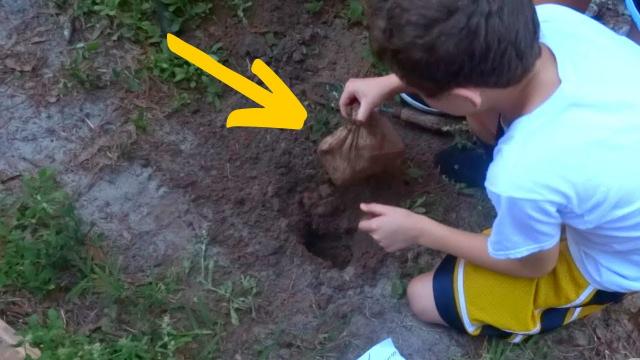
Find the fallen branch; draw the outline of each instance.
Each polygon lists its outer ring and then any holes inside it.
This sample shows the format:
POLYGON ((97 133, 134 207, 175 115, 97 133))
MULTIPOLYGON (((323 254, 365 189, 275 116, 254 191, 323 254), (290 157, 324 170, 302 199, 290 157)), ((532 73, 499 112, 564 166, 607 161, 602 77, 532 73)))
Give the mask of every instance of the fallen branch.
POLYGON ((458 131, 467 131, 467 124, 461 119, 457 118, 440 116, 427 114, 405 107, 384 108, 382 112, 386 112, 403 121, 417 125, 429 131, 444 134, 451 134, 458 131))

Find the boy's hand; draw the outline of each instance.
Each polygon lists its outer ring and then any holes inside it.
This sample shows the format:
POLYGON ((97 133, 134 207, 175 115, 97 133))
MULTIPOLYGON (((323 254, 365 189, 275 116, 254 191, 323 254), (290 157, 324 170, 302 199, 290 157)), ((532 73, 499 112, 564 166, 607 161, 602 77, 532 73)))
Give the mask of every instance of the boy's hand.
POLYGON ((406 88, 400 79, 394 74, 382 77, 354 79, 350 79, 346 84, 340 100, 340 109, 343 117, 363 123, 367 120, 376 107, 380 106, 385 100, 406 88), (353 107, 358 107, 357 113, 353 114, 351 112, 353 107))
POLYGON ((418 244, 419 239, 422 233, 421 226, 426 218, 422 216, 405 209, 401 208, 377 204, 361 204, 361 210, 367 214, 367 218, 361 221, 358 226, 359 230, 369 233, 376 242, 388 252, 393 252, 404 249, 412 245, 418 244))

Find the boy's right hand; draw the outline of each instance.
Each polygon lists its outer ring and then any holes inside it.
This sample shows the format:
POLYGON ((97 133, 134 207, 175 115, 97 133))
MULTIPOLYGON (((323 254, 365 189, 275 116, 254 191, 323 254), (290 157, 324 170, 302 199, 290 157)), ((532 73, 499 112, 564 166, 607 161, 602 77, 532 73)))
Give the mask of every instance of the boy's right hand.
POLYGON ((343 117, 362 123, 367 120, 376 107, 380 106, 383 102, 397 93, 402 92, 405 87, 401 80, 396 75, 392 74, 382 77, 370 78, 350 79, 346 84, 340 100, 340 109, 343 117), (357 113, 352 114, 352 108, 358 108, 357 113))

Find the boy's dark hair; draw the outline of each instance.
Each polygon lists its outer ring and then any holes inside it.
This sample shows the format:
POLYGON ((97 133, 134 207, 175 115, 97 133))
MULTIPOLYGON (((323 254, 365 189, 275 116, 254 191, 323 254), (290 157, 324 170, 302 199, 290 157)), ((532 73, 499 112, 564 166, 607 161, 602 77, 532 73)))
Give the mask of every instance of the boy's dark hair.
POLYGON ((504 88, 517 84, 530 73, 541 53, 539 42, 539 23, 532 0, 372 0, 369 5, 370 15, 370 37, 374 53, 409 85, 416 88, 428 96, 434 97, 454 88, 468 86, 495 88, 504 88))

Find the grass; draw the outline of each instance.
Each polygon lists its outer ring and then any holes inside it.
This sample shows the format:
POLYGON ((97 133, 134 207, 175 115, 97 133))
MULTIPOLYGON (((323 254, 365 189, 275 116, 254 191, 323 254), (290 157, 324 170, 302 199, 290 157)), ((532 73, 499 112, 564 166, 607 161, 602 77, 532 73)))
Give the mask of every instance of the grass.
POLYGON ((324 6, 324 1, 322 0, 315 0, 307 2, 304 5, 305 10, 309 13, 312 14, 316 14, 321 11, 323 6, 324 6))
POLYGON ((427 198, 426 194, 412 199, 407 200, 404 205, 405 208, 415 213, 420 214, 424 214, 428 211, 425 207, 427 198))
POLYGON ((78 0, 74 6, 74 13, 91 26, 96 26, 100 19, 108 19, 110 26, 110 31, 112 39, 126 38, 139 43, 160 43, 163 34, 169 32, 175 33, 183 29, 185 24, 196 26, 203 17, 209 14, 212 7, 211 2, 202 0, 78 0))
MULTIPOLYGON (((133 92, 138 92, 142 90, 148 76, 153 75, 166 83, 173 85, 183 92, 189 90, 204 94, 209 102, 218 105, 221 94, 221 86, 216 80, 169 51, 164 38, 167 32, 177 33, 187 27, 194 27, 206 16, 211 14, 212 2, 204 0, 85 0, 71 1, 59 0, 57 3, 60 8, 71 7, 75 16, 80 19, 85 29, 96 28, 105 22, 109 25, 99 38, 105 38, 106 42, 123 38, 133 41, 145 49, 145 56, 133 70, 111 69, 112 79, 121 80, 126 89, 133 92)), ((76 50, 67 67, 67 75, 62 85, 78 84, 85 89, 93 89, 103 87, 106 81, 100 74, 107 73, 103 69, 99 69, 92 54, 98 49, 101 43, 97 40, 84 44, 75 45, 76 50)), ((210 47, 209 53, 219 60, 223 55, 221 44, 217 43, 210 47)))
POLYGON ((252 316, 255 316, 255 296, 257 293, 257 282, 255 278, 248 276, 241 276, 237 282, 227 281, 220 286, 212 289, 214 291, 224 298, 227 310, 228 308, 231 323, 236 326, 240 324, 240 321, 238 313, 241 311, 251 310, 252 316))
POLYGON ((432 194, 419 194, 408 200, 403 203, 402 206, 407 209, 418 214, 425 215, 437 221, 443 221, 446 217, 446 213, 445 213, 447 201, 442 193, 434 193, 432 194))
POLYGON ((347 0, 345 7, 341 13, 341 16, 346 20, 349 25, 365 24, 365 17, 364 6, 360 0, 347 0))
POLYGON ((318 141, 335 131, 342 123, 341 119, 335 110, 327 107, 319 107, 315 112, 311 114, 309 124, 309 136, 311 140, 318 141))
MULTIPOLYGON (((200 90, 206 94, 206 99, 217 108, 220 104, 220 98, 222 94, 222 88, 219 82, 208 74, 174 54, 168 48, 165 40, 163 40, 160 47, 152 52, 148 66, 149 71, 154 75, 165 82, 173 85, 182 90, 200 90)), ((222 43, 216 43, 209 48, 208 54, 217 60, 222 61, 226 55, 222 48, 222 43)), ((184 98, 177 101, 184 103, 184 98)))
POLYGON ((228 6, 233 10, 235 14, 245 25, 249 23, 247 19, 246 16, 247 9, 248 11, 252 5, 252 1, 246 0, 226 0, 228 6))
POLYGON ((372 71, 374 75, 385 75, 390 73, 391 71, 388 66, 375 56, 371 47, 369 46, 365 48, 362 57, 370 64, 369 67, 371 71, 372 71))
POLYGON ((406 169, 406 178, 413 181, 418 181, 416 182, 422 183, 425 172, 424 170, 416 166, 412 162, 408 162, 408 165, 406 169))
POLYGON ((83 246, 86 235, 82 230, 74 208, 67 193, 61 190, 52 171, 42 170, 35 176, 26 178, 23 182, 23 195, 4 206, 0 226, 0 288, 17 288, 24 289, 40 297, 53 290, 64 288, 64 275, 68 272, 79 271, 86 255, 83 246))
POLYGON ((99 51, 101 45, 99 41, 93 41, 85 43, 80 43, 74 46, 74 52, 72 58, 64 65, 67 81, 63 81, 61 85, 65 90, 72 87, 73 83, 84 89, 95 89, 105 87, 107 80, 101 75, 99 70, 95 63, 95 53, 99 51))
POLYGON ((207 359, 218 358, 226 327, 239 325, 245 314, 254 315, 259 283, 256 278, 244 275, 225 281, 214 278, 214 263, 206 255, 207 237, 203 236, 197 243, 197 251, 183 259, 181 268, 173 268, 142 281, 131 282, 120 272, 120 265, 103 252, 97 236, 91 235, 77 215, 69 196, 56 181, 54 172, 46 169, 23 179, 23 188, 20 194, 0 193, 1 216, 0 221, 0 285, 6 294, 15 297, 25 291, 34 296, 35 312, 18 331, 24 338, 24 342, 41 349, 43 360, 121 360, 207 359), (83 304, 99 304, 100 321, 92 332, 80 331, 81 326, 66 319, 84 319, 83 304), (73 306, 61 309, 53 299, 62 299, 73 306), (199 273, 194 285, 189 275, 194 271, 199 273), (188 287, 190 291, 188 297, 182 293, 188 287))
POLYGON ((532 338, 529 340, 519 344, 513 344, 503 340, 490 338, 485 340, 481 356, 481 360, 543 360, 549 358, 549 351, 550 349, 543 338, 538 336, 532 338))
POLYGON ((137 131, 142 133, 146 133, 148 130, 149 125, 148 122, 144 109, 140 108, 134 116, 130 118, 130 120, 133 124, 137 131))

